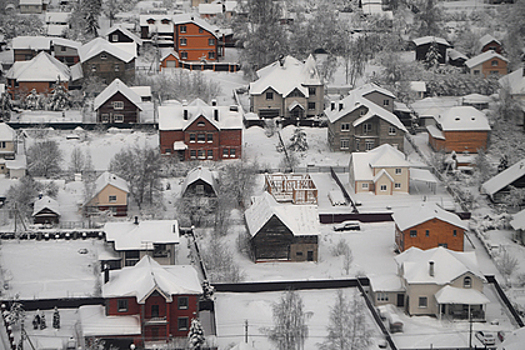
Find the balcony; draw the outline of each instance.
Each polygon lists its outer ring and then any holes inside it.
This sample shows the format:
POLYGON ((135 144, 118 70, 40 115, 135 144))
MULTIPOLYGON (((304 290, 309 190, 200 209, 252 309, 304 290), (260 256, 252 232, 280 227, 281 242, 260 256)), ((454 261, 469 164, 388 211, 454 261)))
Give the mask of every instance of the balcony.
POLYGON ((166 316, 158 316, 154 317, 151 317, 147 319, 145 319, 145 323, 144 321, 145 326, 158 325, 165 325, 167 324, 167 320, 166 316))

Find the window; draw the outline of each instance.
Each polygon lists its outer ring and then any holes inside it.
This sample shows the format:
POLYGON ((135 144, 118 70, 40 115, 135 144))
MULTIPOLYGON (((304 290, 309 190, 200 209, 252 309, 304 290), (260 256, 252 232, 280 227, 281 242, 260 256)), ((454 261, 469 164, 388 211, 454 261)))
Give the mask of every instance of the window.
POLYGON ((210 51, 208 54, 208 59, 213 60, 211 59, 215 59, 215 52, 210 51))
POLYGON ((357 138, 355 141, 355 150, 358 151, 360 150, 360 142, 357 138))
POLYGON ((308 90, 310 96, 315 96, 316 94, 316 88, 314 87, 309 87, 308 90))
POLYGON ((266 95, 266 100, 273 100, 274 96, 273 97, 273 92, 267 92, 266 95))
POLYGON ((201 28, 199 28, 199 33, 203 33, 203 29, 201 28))
POLYGON ((360 110, 360 116, 362 116, 366 114, 367 113, 367 109, 364 109, 364 108, 360 110))
POLYGON ((103 53, 100 55, 100 59, 102 60, 106 60, 107 58, 107 54, 103 53))
POLYGON ((231 158, 235 158, 236 154, 236 149, 230 149, 230 156, 231 158))
POLYGON ((499 71, 490 71, 490 75, 499 75, 499 71))
POLYGON ((112 34, 112 35, 111 37, 113 42, 117 42, 118 40, 118 34, 112 34))
POLYGON ((429 230, 426 230, 425 232, 425 236, 428 237, 429 237, 429 230))
POLYGON ((180 38, 180 46, 186 46, 187 44, 187 39, 185 38, 180 38))
POLYGON ((468 276, 464 278, 463 285, 464 288, 471 288, 472 286, 472 281, 471 277, 468 276))
POLYGON ((115 114, 114 117, 114 122, 120 123, 124 122, 124 115, 120 114, 115 114))
POLYGON ((473 73, 475 75, 479 75, 480 73, 480 71, 478 70, 474 70, 473 73))
POLYGON ((61 50, 59 50, 63 52, 66 51, 66 47, 64 46, 60 46, 60 47, 61 50))
POLYGON ((209 159, 213 159, 213 150, 207 150, 207 158, 209 159))
POLYGON ((389 102, 391 102, 387 99, 386 99, 384 100, 383 101, 383 106, 389 106, 389 102))
POLYGON ((179 310, 183 310, 188 309, 189 303, 189 298, 187 297, 178 297, 178 308, 179 310))
POLYGON ((369 184, 367 183, 363 183, 362 185, 362 189, 368 189, 369 188, 369 184))
POLYGON ((395 189, 401 189, 401 183, 395 183, 394 186, 395 189))
POLYGON ((410 230, 410 237, 417 237, 417 230, 410 230))
POLYGON ((388 301, 389 299, 388 294, 386 293, 377 293, 377 301, 388 301))
POLYGON ((190 150, 190 158, 192 159, 196 159, 196 150, 190 150))
POLYGON ((115 72, 119 72, 120 70, 120 65, 116 64, 114 66, 114 70, 115 72))
POLYGON ((303 252, 298 251, 297 253, 296 251, 296 256, 303 256, 303 252))
POLYGON ((91 70, 92 72, 96 72, 97 70, 97 69, 96 65, 92 64, 94 65, 91 65, 91 70))
POLYGON ((491 66, 494 66, 492 67, 498 66, 498 61, 496 60, 492 60, 491 62, 491 66))
POLYGON ((179 317, 178 320, 178 331, 184 331, 188 330, 188 317, 179 317))
POLYGON ((198 127, 204 127, 205 126, 205 122, 201 121, 200 120, 197 124, 198 127))
POLYGON ((363 125, 363 134, 368 134, 371 130, 371 125, 370 123, 366 123, 364 124, 363 125))
POLYGON ((438 243, 438 247, 441 247, 448 248, 448 244, 446 243, 438 243))
POLYGON ((213 39, 208 39, 208 45, 210 46, 214 46, 215 44, 215 40, 213 39))
POLYGON ((118 299, 117 304, 117 311, 120 312, 127 312, 128 310, 128 300, 126 299, 118 299))
POLYGON ((113 108, 116 110, 123 110, 124 108, 124 102, 122 101, 113 101, 113 108))
POLYGON ((169 254, 168 253, 167 245, 165 244, 153 244, 154 251, 153 252, 153 257, 164 257, 162 258, 168 257, 169 254))
POLYGON ((188 53, 184 51, 181 51, 180 56, 181 54, 181 59, 188 59, 188 53))
POLYGON ((228 156, 229 158, 229 150, 226 148, 224 148, 223 151, 223 157, 227 158, 228 156))
POLYGON ((314 102, 308 102, 308 110, 315 110, 316 108, 316 103, 314 102))
POLYGON ((0 142, 0 148, 6 148, 6 143, 7 142, 4 141, 0 142))
POLYGON ((349 147, 350 141, 347 139, 341 139, 340 142, 340 149, 344 150, 349 149, 349 147))
POLYGON ((453 230, 453 236, 456 237, 457 235, 457 230, 453 230))
POLYGON ((201 159, 205 159, 205 150, 198 150, 198 158, 201 159))
POLYGON ((189 138, 190 143, 195 143, 196 139, 196 135, 195 134, 191 134, 190 133, 189 138))
POLYGON ((366 140, 365 143, 365 150, 371 150, 373 149, 375 144, 374 140, 366 140))
POLYGON ((178 28, 180 28, 180 33, 186 33, 187 31, 187 26, 183 25, 182 25, 178 28))
POLYGON ((350 129, 350 124, 348 123, 342 123, 341 126, 341 131, 349 131, 350 129))
POLYGON ((151 305, 151 317, 159 317, 159 305, 151 305))
POLYGON ((117 200, 117 196, 115 195, 110 195, 109 198, 109 202, 116 202, 117 200))
POLYGON ((207 141, 208 143, 212 143, 213 141, 213 134, 207 134, 207 141))
POLYGON ((139 261, 140 257, 140 252, 137 250, 128 250, 130 251, 125 251, 125 266, 133 266, 139 261))
POLYGON ((206 139, 206 134, 197 134, 197 139, 198 143, 204 143, 206 139))
POLYGON ((380 191, 387 191, 387 185, 381 185, 380 187, 380 191))
POLYGON ((389 135, 396 135, 396 128, 392 126, 390 126, 389 129, 389 135))
POLYGON ((419 308, 427 308, 428 304, 428 298, 426 297, 419 297, 419 308))
POLYGON ((398 175, 400 175, 402 173, 402 169, 400 168, 396 168, 395 170, 395 174, 398 175))
POLYGON ((170 155, 171 153, 171 149, 170 148, 166 148, 165 150, 165 154, 170 155))
POLYGON ((168 19, 163 19, 162 18, 161 23, 165 25, 170 23, 170 20, 168 19))
POLYGON ((101 120, 104 124, 105 123, 109 122, 109 114, 102 114, 101 116, 101 120))

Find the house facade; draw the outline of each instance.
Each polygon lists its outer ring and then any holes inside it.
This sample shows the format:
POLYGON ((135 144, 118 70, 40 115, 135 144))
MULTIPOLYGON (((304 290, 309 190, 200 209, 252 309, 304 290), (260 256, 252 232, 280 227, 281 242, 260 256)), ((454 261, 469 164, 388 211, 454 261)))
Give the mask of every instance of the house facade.
POLYGON ((181 189, 181 197, 190 196, 198 196, 214 198, 218 196, 218 185, 217 176, 218 175, 206 168, 199 166, 189 172, 185 178, 184 182, 181 189))
POLYGON ((117 78, 100 93, 94 100, 94 109, 96 113, 97 123, 140 123, 140 113, 142 110, 142 101, 141 97, 120 80, 117 78))
POLYGON ((395 242, 397 250, 402 252, 412 247, 416 247, 425 250, 440 247, 444 247, 456 251, 464 251, 464 234, 467 229, 467 227, 457 215, 447 211, 436 205, 426 204, 394 211, 393 217, 395 224, 395 242))
POLYGON ((182 160, 210 160, 237 159, 242 157, 243 132, 242 116, 237 106, 218 106, 214 100, 211 106, 198 99, 189 104, 179 103, 167 104, 159 107, 159 119, 160 151, 162 155, 176 155, 182 160))
POLYGON ((81 45, 81 43, 75 41, 62 38, 39 36, 19 36, 12 39, 12 46, 15 62, 22 61, 28 61, 32 59, 42 51, 46 52, 67 65, 70 66, 79 62, 79 58, 78 49, 81 45))
POLYGON ((502 88, 499 94, 507 92, 510 93, 511 97, 515 100, 521 103, 521 109, 522 111, 521 115, 517 116, 515 121, 516 125, 524 127, 525 123, 525 69, 522 67, 499 79, 499 83, 502 88))
POLYGON ((480 49, 481 52, 494 51, 499 54, 503 54, 503 47, 501 41, 500 41, 489 34, 486 34, 478 40, 480 49))
POLYGON ((127 182, 121 178, 108 172, 105 172, 99 176, 95 182, 95 186, 94 195, 84 205, 85 213, 87 216, 94 215, 101 211, 110 211, 115 216, 126 216, 127 214, 129 190, 129 186, 127 182))
POLYGON ((416 60, 421 61, 425 61, 429 50, 432 45, 436 45, 440 56, 439 59, 439 63, 446 64, 447 50, 453 46, 443 38, 432 36, 426 36, 418 38, 412 40, 416 53, 416 60))
POLYGON ((60 219, 60 206, 58 202, 54 199, 48 196, 43 196, 36 201, 35 201, 32 215, 34 224, 58 224, 60 219))
POLYGON ((48 2, 47 0, 20 0, 19 5, 21 14, 40 14, 46 11, 48 2))
POLYGON ((491 50, 492 51, 487 51, 466 61, 465 64, 468 73, 474 75, 483 75, 486 79, 489 75, 492 76, 497 76, 497 77, 506 75, 508 72, 508 59, 507 59, 496 52, 491 50))
POLYGON ((297 120, 321 115, 324 108, 324 85, 319 77, 314 58, 310 55, 304 63, 291 56, 287 56, 257 71, 258 80, 251 83, 249 88, 250 100, 250 111, 256 113, 261 119, 282 117, 286 119, 297 120))
POLYGON ((136 49, 137 55, 140 51, 140 48, 143 43, 142 39, 127 29, 122 26, 117 24, 113 26, 106 31, 104 35, 107 41, 111 43, 136 43, 136 49))

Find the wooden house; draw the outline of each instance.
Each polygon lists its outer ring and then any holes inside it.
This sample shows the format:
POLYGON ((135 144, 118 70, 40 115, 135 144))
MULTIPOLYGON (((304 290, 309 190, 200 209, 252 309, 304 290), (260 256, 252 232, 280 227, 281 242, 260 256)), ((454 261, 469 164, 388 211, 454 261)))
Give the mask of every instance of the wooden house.
POLYGON ((40 14, 46 11, 48 3, 48 1, 46 0, 20 0, 19 5, 21 14, 40 14))
POLYGON ((479 149, 487 150, 491 128, 486 115, 482 112, 471 106, 455 106, 437 114, 436 125, 427 125, 429 139, 429 143, 435 151, 444 150, 448 152, 454 151, 459 154, 464 152, 477 153, 479 149))
POLYGON ((20 61, 28 61, 32 59, 42 51, 46 52, 68 66, 70 66, 79 62, 78 48, 82 45, 79 42, 67 39, 55 37, 35 36, 19 36, 12 39, 12 47, 15 62, 20 61))
POLYGON ((482 184, 480 190, 481 193, 488 196, 490 200, 496 203, 501 203, 504 201, 504 197, 510 193, 510 186, 518 188, 525 188, 525 159, 518 162, 494 176, 482 184))
POLYGON ((494 51, 486 51, 466 61, 465 64, 468 73, 474 75, 483 75, 486 79, 489 75, 494 76, 505 76, 508 72, 508 59, 507 59, 494 51))
POLYGON ((304 63, 291 56, 284 57, 257 71, 258 79, 249 85, 250 105, 250 111, 256 113, 261 118, 275 118, 280 117, 295 121, 321 115, 324 108, 324 86, 319 76, 314 58, 311 54, 304 63))
POLYGON ((243 127, 242 116, 237 106, 218 106, 215 100, 210 106, 199 98, 189 104, 171 103, 160 106, 158 110, 159 120, 160 150, 162 155, 176 155, 182 160, 212 160, 237 159, 242 157, 243 133, 243 127))
POLYGON ((287 174, 277 173, 275 174, 265 174, 265 190, 273 196, 276 201, 280 203, 305 204, 318 204, 318 191, 313 180, 311 178, 309 174, 287 174))
POLYGON ((106 345, 127 341, 127 344, 119 344, 128 348, 132 345, 147 348, 161 344, 166 344, 174 338, 186 338, 190 329, 191 319, 198 318, 199 312, 198 301, 203 292, 197 272, 191 265, 161 265, 149 256, 144 256, 136 265, 118 270, 105 270, 103 273, 102 290, 105 306, 96 305, 82 306, 79 310, 80 321, 79 328, 80 332, 84 338, 95 338, 106 341, 106 345), (140 281, 140 288, 137 288, 137 281, 140 281))
POLYGON ((514 235, 513 240, 518 243, 522 245, 525 245, 525 209, 513 215, 512 216, 512 220, 510 221, 510 225, 515 232, 514 235))
POLYGON ((110 211, 115 216, 126 216, 128 207, 129 185, 125 180, 115 175, 108 172, 105 172, 99 176, 95 182, 95 188, 93 196, 84 205, 86 215, 96 215, 100 211, 110 211))
POLYGON ((394 211, 393 217, 395 224, 395 237, 396 249, 402 252, 412 247, 416 247, 425 250, 438 247, 444 247, 456 251, 464 251, 464 234, 467 229, 467 227, 457 215, 447 211, 435 204, 425 203, 424 204, 394 211))
POLYGON ((518 101, 520 104, 522 112, 520 116, 517 116, 515 121, 516 125, 521 126, 525 126, 525 69, 522 67, 499 79, 499 83, 502 88, 499 93, 502 94, 508 92, 514 100, 518 101))
POLYGON ((181 189, 181 197, 189 196, 218 197, 218 185, 217 176, 218 175, 206 168, 199 166, 189 172, 185 178, 184 182, 181 189))
POLYGON ((60 206, 58 202, 54 199, 48 196, 43 196, 34 202, 34 209, 32 215, 34 224, 50 224, 54 225, 59 223, 60 217, 60 206))
POLYGON ((319 218, 316 205, 279 204, 267 191, 261 196, 255 197, 252 204, 245 213, 245 218, 248 229, 253 255, 256 262, 273 261, 293 261, 297 262, 318 260, 318 250, 319 218))
POLYGON ((428 51, 432 45, 437 45, 438 51, 440 56, 439 59, 439 63, 444 64, 446 63, 446 53, 447 49, 452 48, 451 44, 444 39, 439 37, 431 36, 426 36, 418 38, 412 40, 412 43, 415 48, 416 54, 416 60, 421 61, 425 61, 427 56, 428 51))
POLYGON ((96 113, 97 123, 140 123, 140 112, 143 110, 141 97, 120 80, 117 78, 100 93, 94 100, 94 109, 96 113))
POLYGON ((459 67, 463 67, 465 66, 465 62, 469 59, 467 56, 460 52, 454 49, 450 48, 451 49, 447 49, 447 51, 448 63, 453 66, 459 67))
POLYGON ((104 35, 106 39, 111 43, 136 43, 136 51, 138 55, 143 44, 143 40, 138 36, 133 33, 121 25, 118 24, 113 26, 106 31, 104 35))
POLYGON ((494 51, 499 54, 503 54, 503 47, 501 41, 500 41, 489 34, 486 34, 478 40, 479 46, 479 51, 481 52, 494 51))
POLYGON ((109 222, 105 224, 103 229, 107 242, 111 245, 113 250, 120 256, 120 263, 118 268, 126 266, 133 266, 139 262, 144 256, 151 256, 158 263, 162 265, 174 265, 176 262, 176 250, 179 243, 179 226, 177 220, 155 220, 139 221, 138 217, 135 217, 134 221, 118 222, 109 222))

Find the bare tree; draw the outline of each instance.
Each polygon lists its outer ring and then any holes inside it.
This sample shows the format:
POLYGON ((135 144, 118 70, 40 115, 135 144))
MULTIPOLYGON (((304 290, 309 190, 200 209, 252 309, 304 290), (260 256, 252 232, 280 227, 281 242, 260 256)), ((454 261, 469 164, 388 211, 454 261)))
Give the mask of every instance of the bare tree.
POLYGON ((86 158, 83 151, 79 147, 75 147, 72 152, 70 156, 70 160, 69 169, 74 173, 81 173, 84 169, 86 158))
POLYGON ((63 159, 62 153, 58 146, 57 142, 50 140, 44 140, 46 141, 37 142, 28 148, 27 152, 28 172, 33 176, 42 176, 48 178, 59 174, 61 170, 60 164, 63 159))
POLYGON ((514 186, 510 185, 509 187, 510 189, 509 193, 504 197, 503 203, 504 203, 511 207, 520 209, 522 204, 525 202, 525 188, 518 188, 514 186))
POLYGON ((228 282, 233 283, 243 281, 244 275, 233 259, 233 253, 231 250, 222 238, 210 236, 208 240, 207 244, 200 246, 201 250, 201 255, 209 278, 211 282, 228 282))
POLYGON ((342 256, 343 258, 343 269, 346 275, 348 275, 350 270, 351 264, 353 261, 353 255, 351 250, 348 244, 345 239, 340 239, 339 241, 334 248, 331 248, 331 254, 334 256, 342 256))
POLYGON ((519 262, 518 259, 506 251, 504 251, 497 263, 499 269, 504 276, 506 280, 507 285, 509 286, 511 285, 510 278, 513 273, 517 268, 519 266, 519 262))
POLYGON ((243 209, 246 207, 246 203, 252 194, 255 187, 255 182, 259 167, 257 162, 249 162, 245 160, 241 160, 241 161, 229 163, 222 168, 221 181, 221 192, 229 193, 232 197, 234 206, 243 209))
POLYGON ((306 323, 306 314, 304 310, 304 304, 302 299, 296 291, 289 290, 284 292, 279 301, 273 305, 273 313, 274 327, 269 329, 262 329, 272 343, 276 345, 279 350, 299 350, 304 349, 304 343, 308 336, 308 327, 306 323))

